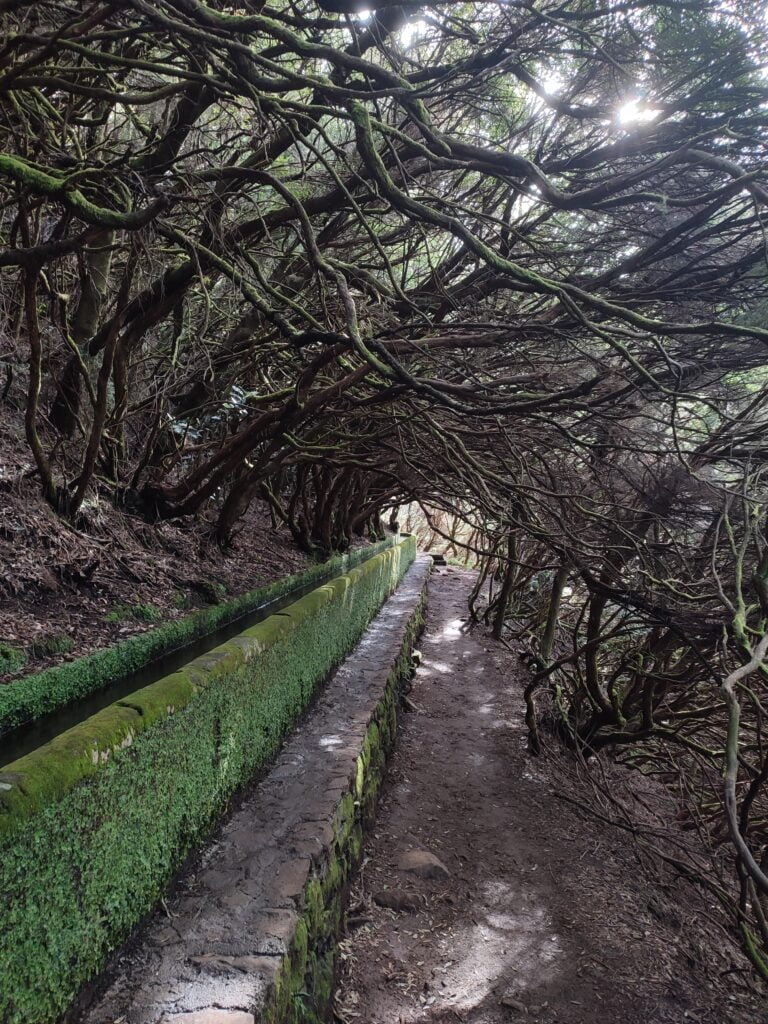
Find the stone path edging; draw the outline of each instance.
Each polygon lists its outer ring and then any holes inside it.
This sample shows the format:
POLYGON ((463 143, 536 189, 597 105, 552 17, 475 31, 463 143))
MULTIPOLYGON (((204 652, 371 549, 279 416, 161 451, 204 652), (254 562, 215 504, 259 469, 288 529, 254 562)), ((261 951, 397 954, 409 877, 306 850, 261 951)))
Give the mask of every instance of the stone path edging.
POLYGON ((361 854, 363 830, 372 818, 388 752, 394 744, 400 685, 410 673, 410 654, 423 622, 430 559, 420 556, 370 625, 360 643, 333 676, 308 716, 286 743, 271 771, 240 804, 188 875, 182 879, 166 913, 157 912, 127 952, 117 957, 108 989, 78 1020, 83 1024, 238 1024, 324 1021, 332 995, 335 942, 341 922, 346 883, 361 854))

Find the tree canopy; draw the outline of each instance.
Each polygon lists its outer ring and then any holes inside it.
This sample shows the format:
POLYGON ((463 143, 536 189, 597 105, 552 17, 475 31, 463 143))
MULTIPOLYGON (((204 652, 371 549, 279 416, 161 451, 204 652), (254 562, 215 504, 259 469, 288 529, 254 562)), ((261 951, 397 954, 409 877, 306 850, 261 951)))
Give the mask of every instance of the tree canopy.
POLYGON ((533 749, 548 725, 588 758, 607 748, 684 789, 707 849, 737 857, 735 883, 708 882, 729 908, 756 967, 768 978, 768 758, 763 737, 768 609, 765 398, 768 391, 766 14, 763 3, 728 0, 503 0, 363 5, 347 0, 78 0, 0 0, 5 31, 0 60, 3 350, 6 400, 23 404, 27 445, 44 495, 58 513, 77 520, 94 493, 149 519, 207 515, 218 543, 229 546, 251 501, 262 498, 307 551, 338 549, 408 501, 467 522, 484 571, 506 577, 488 617, 523 621, 534 661, 526 696, 533 749))

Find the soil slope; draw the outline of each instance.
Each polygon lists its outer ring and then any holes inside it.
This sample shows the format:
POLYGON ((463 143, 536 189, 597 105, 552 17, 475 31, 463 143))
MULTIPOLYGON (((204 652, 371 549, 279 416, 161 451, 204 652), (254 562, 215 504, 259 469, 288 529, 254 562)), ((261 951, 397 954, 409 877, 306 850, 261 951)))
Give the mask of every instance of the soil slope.
POLYGON ((150 523, 94 495, 86 501, 76 527, 54 513, 41 497, 39 482, 28 462, 20 418, 0 406, 0 685, 11 684, 19 676, 86 653, 152 627, 155 621, 171 619, 302 570, 308 563, 286 529, 273 529, 267 509, 257 501, 241 522, 233 549, 225 554, 210 540, 212 524, 204 518, 150 523))

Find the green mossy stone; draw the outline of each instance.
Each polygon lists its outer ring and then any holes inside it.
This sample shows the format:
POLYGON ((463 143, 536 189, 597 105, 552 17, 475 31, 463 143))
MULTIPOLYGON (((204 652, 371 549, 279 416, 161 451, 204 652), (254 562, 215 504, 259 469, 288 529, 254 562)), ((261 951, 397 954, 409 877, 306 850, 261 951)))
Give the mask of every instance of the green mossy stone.
POLYGON ((132 708, 113 704, 86 721, 62 734, 50 742, 9 765, 0 774, 0 837, 19 827, 38 810, 52 803, 80 782, 97 773, 118 750, 131 746, 137 735, 144 727, 140 714, 132 708))
MULTIPOLYGON (((61 1016, 84 981, 93 976, 159 898, 170 877, 214 823, 233 793, 267 762, 328 672, 345 657, 416 552, 388 549, 355 570, 353 585, 327 587, 296 614, 275 615, 223 647, 202 665, 192 664, 130 696, 15 764, 0 795, 0 891, 14 893, 14 900, 0 906, 0 1019, 5 1024, 49 1024, 61 1016), (17 784, 23 772, 24 790, 17 784)), ((362 840, 360 817, 369 803, 349 792, 340 803, 335 855, 305 926, 305 938, 280 985, 281 1024, 297 1013, 317 1012, 314 1004, 327 989, 321 977, 316 986, 306 974, 325 970, 315 938, 309 958, 306 929, 318 930, 327 944, 338 926, 349 869, 360 855, 362 840)), ((379 761, 371 749, 369 764, 379 761)))
POLYGON ((199 690, 186 670, 179 671, 135 692, 120 702, 120 706, 136 710, 141 716, 143 729, 147 729, 157 721, 185 707, 199 690))

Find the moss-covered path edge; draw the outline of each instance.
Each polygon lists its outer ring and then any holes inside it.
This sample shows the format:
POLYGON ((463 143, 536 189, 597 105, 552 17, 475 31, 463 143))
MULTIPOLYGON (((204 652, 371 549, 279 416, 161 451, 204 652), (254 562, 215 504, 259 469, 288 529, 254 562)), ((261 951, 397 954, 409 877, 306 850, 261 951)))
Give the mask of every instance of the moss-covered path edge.
POLYGON ((338 669, 265 778, 252 788, 193 865, 185 871, 174 893, 106 972, 96 992, 69 1019, 84 1024, 247 1024, 309 1024, 327 1019, 333 988, 334 954, 350 874, 360 860, 364 832, 373 819, 387 755, 395 743, 400 692, 411 673, 411 654, 424 620, 429 559, 421 556, 409 570, 400 587, 377 616, 354 651, 338 669))
POLYGON ((278 752, 285 736, 329 672, 352 648, 389 594, 395 589, 416 553, 412 538, 386 550, 170 675, 108 708, 0 772, 0 1023, 5 1024, 44 1024, 55 1021, 164 893, 170 878, 219 817, 231 796, 278 752))

